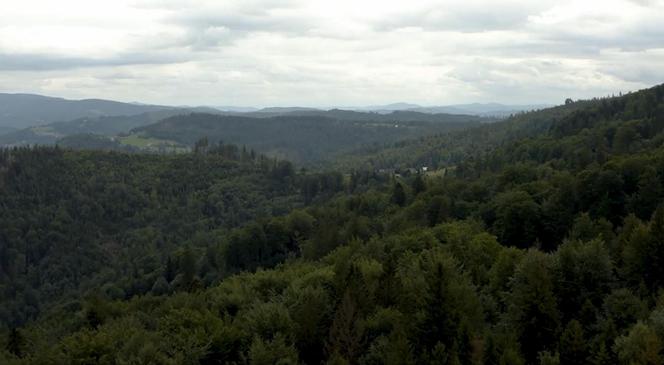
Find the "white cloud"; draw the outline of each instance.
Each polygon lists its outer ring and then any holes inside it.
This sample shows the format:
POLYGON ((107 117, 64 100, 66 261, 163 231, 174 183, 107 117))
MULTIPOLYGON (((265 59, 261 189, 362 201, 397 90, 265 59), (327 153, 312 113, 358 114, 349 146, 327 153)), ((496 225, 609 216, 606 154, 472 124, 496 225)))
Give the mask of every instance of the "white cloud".
POLYGON ((170 104, 251 105, 356 105, 404 101, 433 104, 479 101, 495 101, 508 103, 559 102, 566 97, 581 98, 646 87, 664 80, 664 0, 547 1, 489 0, 245 0, 130 0, 98 1, 0 0, 0 91, 34 92, 67 97, 96 97, 170 104))

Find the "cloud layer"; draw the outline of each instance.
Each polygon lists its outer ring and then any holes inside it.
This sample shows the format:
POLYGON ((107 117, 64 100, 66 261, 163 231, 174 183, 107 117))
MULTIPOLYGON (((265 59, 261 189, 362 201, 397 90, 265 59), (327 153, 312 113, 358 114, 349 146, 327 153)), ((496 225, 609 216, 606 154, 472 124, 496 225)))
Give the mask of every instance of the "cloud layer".
POLYGON ((124 0, 106 1, 64 0, 56 2, 42 0, 0 1, 0 92, 31 92, 75 98, 94 97, 170 104, 245 105, 292 105, 315 106, 374 104, 403 101, 425 104, 447 104, 480 101, 511 103, 557 103, 567 97, 582 98, 642 88, 664 81, 664 0, 549 1, 485 0, 335 0, 124 0))

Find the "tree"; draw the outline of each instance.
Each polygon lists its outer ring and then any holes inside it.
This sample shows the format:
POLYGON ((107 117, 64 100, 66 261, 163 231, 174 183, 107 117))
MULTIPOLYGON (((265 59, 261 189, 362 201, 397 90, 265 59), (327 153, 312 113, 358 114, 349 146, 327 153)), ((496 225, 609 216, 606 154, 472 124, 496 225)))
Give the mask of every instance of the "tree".
POLYGON ((632 145, 639 137, 638 133, 635 128, 631 125, 624 125, 619 127, 614 137, 614 141, 613 146, 616 151, 621 153, 625 153, 629 152, 632 145))
POLYGON ((522 365, 526 364, 526 362, 519 352, 513 348, 508 348, 502 353, 499 364, 502 365, 522 365))
POLYGON ((486 365, 499 365, 500 361, 500 354, 499 347, 496 343, 493 333, 489 332, 485 337, 484 346, 483 352, 482 363, 486 365))
POLYGON ((292 163, 287 161, 276 161, 272 171, 272 177, 276 180, 283 182, 289 178, 295 175, 295 170, 292 163))
POLYGON ((607 321, 605 331, 611 334, 622 332, 640 319, 644 317, 647 310, 646 304, 630 290, 626 288, 620 288, 612 291, 604 300, 604 310, 607 321))
POLYGON ((549 255, 530 249, 517 268, 511 283, 510 306, 509 311, 511 323, 517 334, 526 362, 530 364, 536 363, 539 351, 553 350, 558 338, 559 324, 559 315, 555 296, 553 290, 553 282, 550 271, 551 259, 549 255))
POLYGON ((426 209, 426 213, 428 224, 432 227, 441 222, 445 220, 450 218, 452 214, 452 200, 447 196, 436 196, 428 200, 426 209))
POLYGON ((648 226, 642 225, 635 227, 629 236, 623 251, 623 258, 628 277, 634 283, 644 282, 648 288, 654 291, 664 285, 664 240, 664 205, 661 205, 655 212, 648 226))
POLYGON ((170 287, 168 282, 165 280, 163 276, 159 276, 153 285, 151 290, 152 294, 157 295, 162 295, 166 294, 170 291, 170 287))
POLYGON ((192 249, 187 247, 182 253, 180 257, 179 268, 183 278, 183 282, 181 284, 187 289, 192 282, 196 273, 196 260, 193 253, 192 249))
POLYGON ((176 275, 177 275, 177 271, 175 265, 172 260, 170 256, 168 256, 165 264, 164 271, 164 277, 167 282, 168 283, 172 282, 176 275))
POLYGON ((20 358, 23 357, 24 353, 25 340, 19 329, 15 328, 11 328, 6 346, 7 351, 15 356, 20 358))
POLYGON ((439 342, 443 344, 449 349, 456 343, 459 327, 459 321, 458 310, 454 308, 453 297, 449 294, 450 286, 448 273, 446 273, 442 262, 437 262, 434 271, 430 274, 429 283, 430 293, 426 300, 426 305, 424 309, 425 315, 424 321, 421 326, 422 332, 420 336, 430 350, 439 342))
POLYGON ((655 365, 664 363, 664 356, 662 356, 663 347, 661 339, 657 336, 653 329, 643 323, 639 322, 631 329, 627 335, 617 338, 615 344, 615 349, 621 364, 632 364, 655 365))
POLYGON ((338 354, 350 364, 355 364, 361 352, 363 337, 363 329, 360 322, 360 317, 356 302, 353 298, 350 290, 346 290, 340 303, 335 312, 330 330, 329 339, 327 346, 328 353, 333 354, 338 354))
MULTIPOLYGON (((588 242, 568 242, 560 246, 554 257, 555 261, 553 266, 554 282, 554 288, 563 320, 568 321, 574 318, 582 319, 579 315, 586 302, 591 306, 601 307, 603 300, 609 292, 613 279, 613 269, 609 252, 606 248, 603 241, 598 239, 588 242)), ((586 325, 593 323, 582 323, 586 325)))
POLYGON ((652 215, 657 207, 658 201, 659 203, 664 195, 664 188, 660 179, 654 169, 648 169, 639 177, 638 186, 638 190, 631 198, 630 205, 632 210, 637 217, 643 220, 649 219, 652 215))
POLYGON ((581 324, 575 320, 571 320, 561 335, 559 348, 560 354, 560 360, 562 364, 571 365, 582 365, 587 364, 587 358, 588 356, 586 340, 581 324))
POLYGON ((250 363, 256 365, 298 365, 298 359, 297 352, 292 344, 287 343, 283 335, 277 335, 274 339, 266 341, 258 337, 254 338, 254 339, 249 350, 249 355, 250 363))
POLYGON ((320 364, 323 360, 323 356, 325 352, 325 340, 327 333, 327 326, 332 313, 331 299, 329 295, 322 287, 314 286, 308 286, 297 291, 293 291, 294 302, 290 308, 291 315, 295 323, 294 330, 295 344, 299 352, 301 360, 307 364, 320 364))
POLYGON ((207 137, 204 137, 200 139, 194 144, 194 150, 193 148, 194 153, 206 153, 208 149, 209 144, 208 139, 207 137))
POLYGON ((412 182, 412 186, 413 194, 415 197, 426 190, 426 184, 423 178, 421 173, 418 172, 415 176, 412 182))
POLYGON ((406 195, 404 188, 402 184, 398 182, 396 182, 393 188, 392 196, 391 201, 395 204, 402 207, 405 206, 407 198, 406 195))
MULTIPOLYGON (((561 362, 560 357, 558 353, 553 353, 553 354, 547 351, 544 351, 539 354, 539 364, 542 365, 560 365, 561 362)), ((563 364, 565 364, 564 361, 563 364)))
POLYGON ((396 329, 390 335, 388 345, 385 356, 385 365, 415 365, 415 362, 412 351, 412 347, 406 334, 401 329, 396 329))
POLYGON ((501 243, 522 248, 531 247, 537 240, 539 231, 540 219, 540 207, 531 197, 527 192, 521 191, 510 191, 499 195, 494 200, 494 205, 496 220, 493 224, 493 229, 496 233, 501 243))
POLYGON ((315 222, 315 218, 306 212, 302 210, 295 210, 289 214, 287 220, 288 228, 290 231, 292 236, 291 237, 295 244, 299 247, 299 243, 303 240, 308 238, 311 234, 314 227, 315 222))

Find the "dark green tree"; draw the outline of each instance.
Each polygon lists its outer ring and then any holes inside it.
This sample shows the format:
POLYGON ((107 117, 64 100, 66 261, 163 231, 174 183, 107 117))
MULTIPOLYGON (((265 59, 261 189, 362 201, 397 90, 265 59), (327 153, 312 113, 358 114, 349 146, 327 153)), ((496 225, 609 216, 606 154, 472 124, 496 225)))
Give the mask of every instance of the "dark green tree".
POLYGON ((561 364, 578 365, 583 365, 588 363, 588 354, 587 341, 580 323, 575 320, 571 320, 561 335, 559 349, 561 364))
POLYGON ((20 358, 24 356, 25 339, 19 329, 15 328, 12 328, 9 333, 9 334, 6 346, 7 351, 15 356, 20 358))
POLYGON ((413 195, 417 196, 418 195, 426 190, 426 184, 423 177, 422 178, 422 173, 418 172, 413 179, 411 186, 411 187, 413 191, 413 195))
POLYGON ((405 190, 403 186, 400 182, 396 182, 393 187, 392 196, 391 201, 395 204, 402 207, 406 205, 407 198, 405 190))

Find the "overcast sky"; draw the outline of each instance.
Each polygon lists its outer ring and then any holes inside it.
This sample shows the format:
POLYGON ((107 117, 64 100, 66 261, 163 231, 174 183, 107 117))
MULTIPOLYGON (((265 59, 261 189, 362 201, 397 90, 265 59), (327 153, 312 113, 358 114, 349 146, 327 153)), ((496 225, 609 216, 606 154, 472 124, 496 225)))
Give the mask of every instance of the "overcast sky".
POLYGON ((530 1, 502 0, 109 0, 0 0, 0 92, 26 92, 73 98, 100 98, 176 105, 315 106, 383 104, 400 101, 431 105, 473 102, 530 103, 561 103, 566 97, 583 98, 643 88, 664 82, 664 0, 534 0, 530 1))

